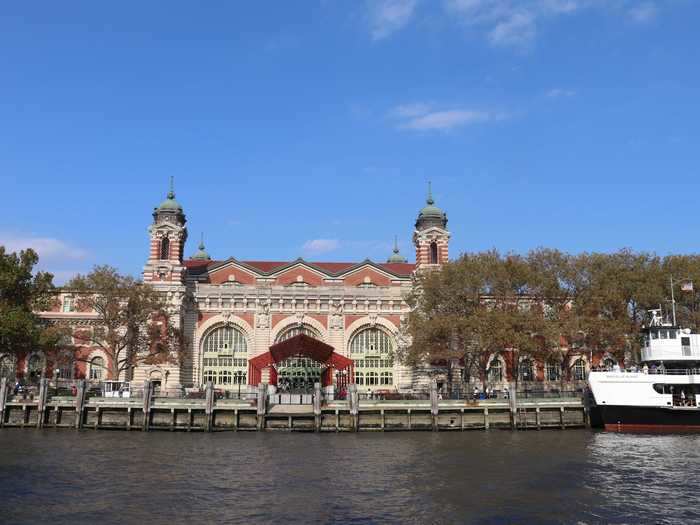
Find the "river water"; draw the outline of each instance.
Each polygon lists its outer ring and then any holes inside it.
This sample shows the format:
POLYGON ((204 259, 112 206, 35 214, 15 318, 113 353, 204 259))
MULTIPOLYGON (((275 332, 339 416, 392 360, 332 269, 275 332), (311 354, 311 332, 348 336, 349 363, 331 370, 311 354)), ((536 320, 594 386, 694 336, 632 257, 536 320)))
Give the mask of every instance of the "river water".
POLYGON ((347 434, 252 433, 177 433, 0 429, 0 522, 11 524, 36 523, 145 523, 149 524, 210 523, 667 523, 700 523, 700 435, 650 435, 616 434, 585 430, 512 432, 508 431, 367 433, 347 434))

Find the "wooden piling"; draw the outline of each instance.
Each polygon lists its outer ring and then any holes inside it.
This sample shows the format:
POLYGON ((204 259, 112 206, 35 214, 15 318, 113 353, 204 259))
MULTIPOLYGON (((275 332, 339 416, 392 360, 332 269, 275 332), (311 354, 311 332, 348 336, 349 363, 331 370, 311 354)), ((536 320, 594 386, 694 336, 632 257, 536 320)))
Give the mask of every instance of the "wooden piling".
POLYGON ((313 407, 315 428, 315 432, 320 432, 321 428, 321 386, 319 382, 314 383, 313 407))
POLYGON ((143 390, 143 420, 142 431, 148 431, 150 426, 151 404, 152 386, 150 380, 145 380, 143 390))
POLYGON ((8 386, 6 377, 2 377, 0 380, 0 428, 4 427, 5 417, 5 411, 7 399, 8 386))
POLYGON ((75 429, 82 429, 84 419, 83 414, 85 406, 85 402, 87 393, 86 382, 85 380, 79 380, 77 386, 75 404, 75 429))
POLYGON ((258 386, 257 411, 257 426, 258 430, 263 430, 265 427, 265 420, 267 405, 267 384, 261 382, 258 386))
POLYGON ((438 401, 437 384, 435 380, 433 380, 430 385, 430 394, 432 427, 433 431, 438 431, 439 406, 438 401))
POLYGON ((211 432, 213 427, 213 414, 214 402, 215 400, 213 382, 208 380, 206 387, 205 394, 205 417, 206 415, 205 429, 207 432, 211 432))

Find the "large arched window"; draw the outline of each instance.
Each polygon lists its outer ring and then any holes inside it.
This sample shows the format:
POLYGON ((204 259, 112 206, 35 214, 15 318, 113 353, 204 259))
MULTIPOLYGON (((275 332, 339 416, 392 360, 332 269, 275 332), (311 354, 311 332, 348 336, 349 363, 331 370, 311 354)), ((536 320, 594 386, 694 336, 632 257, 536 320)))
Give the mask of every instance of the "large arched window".
POLYGON ((104 376, 105 362, 103 357, 97 356, 92 359, 89 364, 89 379, 97 381, 102 380, 104 376))
POLYGON ((206 335, 202 344, 202 380, 204 384, 210 381, 221 388, 230 389, 235 385, 246 384, 248 363, 247 354, 247 341, 242 331, 233 326, 221 326, 212 330, 206 335))
POLYGON ((572 368, 572 376, 574 380, 586 380, 586 367, 585 362, 582 358, 578 358, 575 362, 572 368))
POLYGON ((298 324, 289 327, 283 330, 277 337, 275 342, 278 343, 286 340, 297 335, 302 334, 312 337, 319 340, 322 340, 322 338, 318 331, 310 326, 305 324, 298 324))
POLYGON ((14 381, 16 376, 15 365, 15 360, 11 356, 8 355, 0 357, 0 378, 7 378, 8 381, 14 381))
POLYGON ((495 383, 499 383, 503 381, 503 367, 500 359, 494 358, 489 365, 488 370, 488 377, 490 382, 495 383))
POLYGON ((74 369, 74 362, 73 353, 70 351, 63 351, 58 354, 55 365, 55 369, 54 373, 58 379, 73 379, 74 369))
POLYGON ((160 247, 160 259, 163 260, 167 260, 169 259, 170 251, 170 244, 169 239, 166 237, 162 239, 160 247))
POLYGON ((365 327, 354 334, 349 344, 350 356, 353 360, 356 371, 356 384, 371 387, 379 385, 386 387, 393 387, 394 345, 393 337, 378 327, 365 327))

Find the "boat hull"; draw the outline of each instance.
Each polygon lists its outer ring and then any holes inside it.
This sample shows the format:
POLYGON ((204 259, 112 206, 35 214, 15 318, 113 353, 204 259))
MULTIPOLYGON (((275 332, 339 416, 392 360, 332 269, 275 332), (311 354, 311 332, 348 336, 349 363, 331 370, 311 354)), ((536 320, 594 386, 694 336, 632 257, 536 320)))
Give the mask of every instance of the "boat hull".
POLYGON ((598 405, 605 429, 609 431, 700 431, 700 409, 696 408, 649 407, 637 406, 624 406, 598 405))

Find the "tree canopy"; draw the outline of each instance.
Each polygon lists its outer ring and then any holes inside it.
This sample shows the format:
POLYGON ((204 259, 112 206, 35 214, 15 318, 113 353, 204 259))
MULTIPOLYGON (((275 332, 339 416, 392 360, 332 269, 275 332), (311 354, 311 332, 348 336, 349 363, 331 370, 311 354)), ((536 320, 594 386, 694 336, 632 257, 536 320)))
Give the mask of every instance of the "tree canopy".
POLYGON ((66 288, 76 292, 76 304, 79 310, 97 313, 97 320, 92 330, 76 330, 73 338, 80 344, 99 348, 106 354, 111 377, 118 378, 121 373, 139 364, 178 364, 182 361, 186 346, 182 332, 171 323, 164 294, 130 276, 122 276, 111 266, 97 266, 88 275, 79 275, 66 284, 66 288))
POLYGON ((408 322, 413 342, 403 357, 410 364, 460 359, 468 371, 484 379, 490 359, 497 355, 503 359, 510 375, 517 380, 519 364, 523 356, 564 361, 570 352, 608 352, 620 359, 638 356, 640 341, 639 332, 649 309, 662 307, 666 313, 670 312, 670 277, 676 278, 674 286, 678 323, 684 327, 698 329, 700 322, 700 299, 695 292, 681 292, 680 283, 689 279, 700 283, 700 255, 660 257, 656 255, 625 250, 610 254, 590 253, 571 255, 555 250, 539 249, 525 255, 501 254, 496 251, 468 254, 444 265, 441 270, 420 273, 408 301, 412 308, 408 322))
POLYGON ((7 253, 4 247, 0 245, 0 352, 10 354, 15 356, 39 349, 47 349, 55 346, 60 338, 60 332, 43 322, 34 312, 48 309, 54 287, 52 282, 53 276, 49 273, 40 271, 33 274, 39 256, 31 249, 13 253, 7 253))

